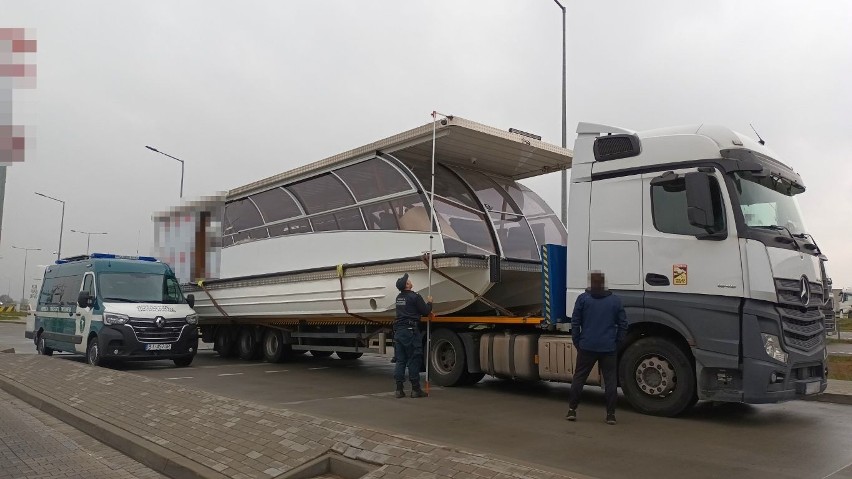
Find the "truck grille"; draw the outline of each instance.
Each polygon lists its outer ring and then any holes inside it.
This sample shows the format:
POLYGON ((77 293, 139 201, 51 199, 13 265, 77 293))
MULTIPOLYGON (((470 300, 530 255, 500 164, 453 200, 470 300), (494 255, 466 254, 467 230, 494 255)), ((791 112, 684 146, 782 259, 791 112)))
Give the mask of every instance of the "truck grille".
POLYGON ((783 308, 778 308, 782 323, 782 328, 785 344, 800 350, 809 351, 823 344, 825 330, 823 322, 824 318, 822 312, 818 309, 803 311, 799 309, 783 308))
POLYGON ((162 329, 155 324, 154 319, 148 318, 130 318, 127 324, 131 327, 138 340, 144 342, 162 343, 169 342, 174 342, 179 339, 182 329, 186 325, 186 321, 182 318, 166 319, 162 329))
POLYGON ((809 282, 810 295, 810 299, 807 305, 803 305, 800 297, 801 291, 801 280, 776 278, 775 283, 779 303, 799 307, 822 307, 824 303, 824 291, 822 283, 814 282, 809 282))

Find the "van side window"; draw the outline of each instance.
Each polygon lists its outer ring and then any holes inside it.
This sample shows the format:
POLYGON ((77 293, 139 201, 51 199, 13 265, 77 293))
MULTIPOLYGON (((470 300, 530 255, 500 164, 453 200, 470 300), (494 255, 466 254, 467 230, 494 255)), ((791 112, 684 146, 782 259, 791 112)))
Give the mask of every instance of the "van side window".
MULTIPOLYGON (((661 232, 682 235, 699 236, 707 233, 703 229, 691 225, 688 220, 687 211, 687 198, 684 178, 662 184, 651 186, 651 196, 653 223, 656 229, 661 232)), ((721 191, 717 181, 714 177, 711 181, 711 190, 714 199, 713 204, 714 221, 717 232, 725 229, 725 216, 721 191)))
POLYGON ((62 277, 46 278, 39 298, 39 304, 49 306, 72 306, 76 303, 83 279, 81 275, 62 277))

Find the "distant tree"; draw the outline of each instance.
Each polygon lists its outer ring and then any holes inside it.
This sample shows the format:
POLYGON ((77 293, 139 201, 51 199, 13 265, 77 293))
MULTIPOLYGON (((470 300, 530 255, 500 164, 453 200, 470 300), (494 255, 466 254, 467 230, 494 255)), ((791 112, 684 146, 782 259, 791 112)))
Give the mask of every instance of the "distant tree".
POLYGON ((15 300, 7 294, 2 294, 4 295, 0 295, 0 303, 4 304, 9 303, 15 303, 15 300))

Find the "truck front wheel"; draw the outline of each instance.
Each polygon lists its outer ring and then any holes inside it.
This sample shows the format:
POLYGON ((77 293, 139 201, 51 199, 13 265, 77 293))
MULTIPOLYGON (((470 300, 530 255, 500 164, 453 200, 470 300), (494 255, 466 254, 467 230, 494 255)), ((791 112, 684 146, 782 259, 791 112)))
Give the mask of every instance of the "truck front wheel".
POLYGON ((622 355, 619 366, 620 384, 627 399, 634 408, 645 414, 670 417, 677 416, 693 405, 696 394, 696 381, 691 359, 686 352, 671 340, 659 337, 647 337, 638 340, 627 348, 622 355))

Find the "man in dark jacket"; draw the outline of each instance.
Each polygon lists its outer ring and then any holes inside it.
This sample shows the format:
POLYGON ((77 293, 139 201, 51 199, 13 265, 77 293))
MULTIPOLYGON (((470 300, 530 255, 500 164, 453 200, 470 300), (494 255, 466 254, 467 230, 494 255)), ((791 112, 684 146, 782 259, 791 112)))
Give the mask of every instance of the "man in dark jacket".
POLYGON ((404 385, 406 368, 408 369, 409 379, 412 387, 411 398, 418 398, 428 396, 420 387, 420 374, 423 358, 423 350, 422 336, 419 329, 421 318, 429 314, 432 310, 432 296, 428 297, 426 301, 418 294, 412 291, 412 285, 407 273, 397 280, 396 285, 400 292, 396 300, 396 319, 393 325, 394 333, 395 366, 396 398, 405 398, 404 385))
POLYGON ((621 300, 605 288, 605 278, 602 272, 592 272, 590 276, 590 287, 577 298, 571 318, 571 330, 573 342, 577 349, 577 362, 570 390, 569 409, 566 418, 570 421, 576 420, 576 411, 584 385, 594 365, 598 363, 604 380, 606 404, 606 423, 616 425, 615 410, 617 399, 617 349, 627 333, 628 324, 621 300))

